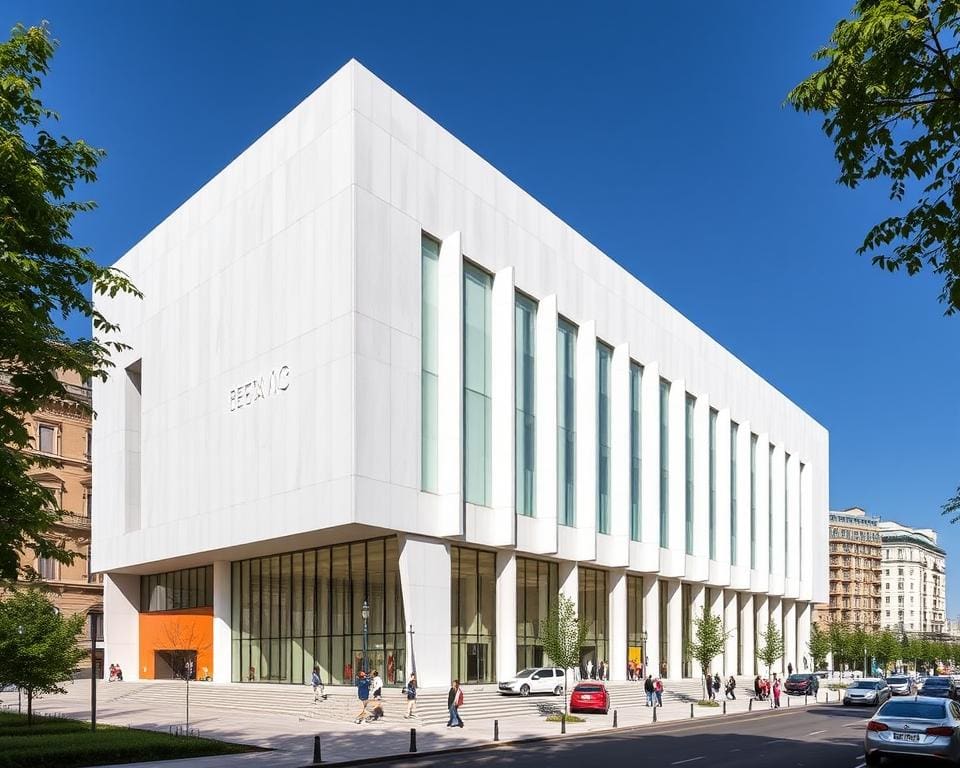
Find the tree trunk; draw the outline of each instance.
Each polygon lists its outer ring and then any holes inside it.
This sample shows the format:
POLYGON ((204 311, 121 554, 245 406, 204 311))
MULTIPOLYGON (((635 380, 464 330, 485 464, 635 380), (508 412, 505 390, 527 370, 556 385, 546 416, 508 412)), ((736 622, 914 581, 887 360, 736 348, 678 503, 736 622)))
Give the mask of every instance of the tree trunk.
POLYGON ((28 726, 32 726, 33 722, 32 703, 32 688, 27 688, 28 710, 28 726))

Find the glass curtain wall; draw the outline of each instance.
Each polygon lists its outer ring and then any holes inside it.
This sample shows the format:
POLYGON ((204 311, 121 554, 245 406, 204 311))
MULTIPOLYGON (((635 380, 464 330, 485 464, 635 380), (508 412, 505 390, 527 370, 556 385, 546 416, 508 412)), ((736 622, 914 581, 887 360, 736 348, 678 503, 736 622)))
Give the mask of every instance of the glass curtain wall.
POLYGON ((463 288, 463 329, 464 421, 463 443, 464 455, 464 497, 467 502, 489 507, 491 491, 491 351, 490 314, 492 281, 489 275, 467 263, 464 267, 463 288))
POLYGON ((452 678, 465 682, 491 682, 495 680, 496 577, 495 553, 452 546, 451 551, 451 644, 452 678))
POLYGON ((798 564, 799 574, 803 574, 803 523, 804 519, 803 508, 803 491, 805 472, 805 466, 801 461, 800 466, 800 480, 798 490, 798 497, 799 519, 798 524, 799 530, 798 553, 798 564))
POLYGON ((788 501, 788 470, 790 455, 785 452, 784 469, 784 481, 783 485, 784 491, 784 571, 786 575, 786 565, 788 561, 788 555, 790 544, 790 517, 788 501))
POLYGON ((587 662, 592 662, 593 677, 597 675, 600 660, 609 662, 608 637, 608 602, 607 575, 605 571, 580 566, 578 570, 579 592, 579 617, 586 627, 586 635, 581 648, 581 675, 586 678, 588 669, 587 662))
POLYGON ((665 548, 669 547, 669 405, 670 383, 662 378, 660 384, 660 547, 665 548))
POLYGON ((535 360, 534 356, 536 309, 536 304, 527 297, 517 294, 515 308, 515 393, 516 405, 515 438, 516 442, 515 451, 516 462, 515 475, 515 502, 517 514, 535 516, 535 360))
POLYGON ((140 600, 141 612, 154 612, 190 609, 213 606, 213 566, 206 566, 143 576, 140 579, 140 600))
POLYGON ((664 678, 668 677, 668 637, 667 633, 668 619, 668 583, 662 580, 658 580, 658 601, 659 605, 658 618, 658 627, 660 668, 659 673, 660 677, 664 678))
POLYGON ((686 554, 690 555, 694 553, 694 438, 695 421, 694 416, 696 399, 692 395, 687 395, 685 401, 685 548, 686 554))
MULTIPOLYGON (((639 675, 645 667, 648 652, 643 641, 643 633, 645 629, 645 621, 643 601, 643 579, 639 576, 627 575, 627 657, 626 661, 629 670, 631 664, 639 675)), ((621 663, 620 659, 614 659, 613 664, 621 663)))
POLYGON ((437 492, 438 430, 438 273, 439 243, 422 233, 421 242, 421 463, 421 490, 437 492))
MULTIPOLYGON (((737 593, 736 637, 737 647, 737 675, 744 675, 743 654, 743 605, 744 599, 742 593, 737 593)), ((756 645, 754 647, 756 652, 756 645)))
POLYGON ((319 665, 324 682, 351 685, 360 669, 378 670, 388 686, 405 682, 405 626, 398 565, 399 554, 396 538, 391 537, 232 562, 232 678, 234 682, 276 682, 302 684, 310 679, 314 665, 319 665), (366 600, 369 610, 365 660, 362 606, 366 600))
POLYGON ((773 467, 774 447, 771 443, 769 447, 768 458, 768 571, 772 573, 774 560, 773 549, 773 537, 774 533, 773 520, 773 467))
POLYGON ((555 606, 559 590, 558 563, 518 557, 516 561, 517 573, 517 670, 552 662, 545 656, 539 637, 540 624, 546 620, 550 610, 555 606))
POLYGON ((575 483, 576 457, 575 444, 576 440, 575 409, 575 370, 576 328, 568 322, 561 319, 558 324, 558 341, 557 360, 558 382, 558 465, 557 469, 558 481, 558 522, 563 525, 571 526, 575 525, 575 483))
POLYGON ((599 533, 609 534, 610 516, 610 372, 612 350, 604 344, 597 344, 597 362, 597 529, 599 533))
POLYGON ((732 565, 738 565, 738 556, 737 519, 738 515, 737 482, 737 452, 738 424, 731 421, 730 448, 730 560, 732 565))
POLYGON ((630 538, 635 541, 640 541, 642 528, 641 523, 642 463, 641 416, 641 394, 642 368, 639 364, 631 363, 630 373, 631 381, 630 389, 631 405, 630 443, 631 459, 631 481, 630 538))
POLYGON ((709 559, 716 560, 716 436, 718 412, 714 409, 710 409, 709 416, 709 504, 708 512, 709 520, 709 559))
POLYGON ((750 454, 750 565, 751 569, 756 569, 756 455, 758 439, 757 435, 751 433, 750 454))

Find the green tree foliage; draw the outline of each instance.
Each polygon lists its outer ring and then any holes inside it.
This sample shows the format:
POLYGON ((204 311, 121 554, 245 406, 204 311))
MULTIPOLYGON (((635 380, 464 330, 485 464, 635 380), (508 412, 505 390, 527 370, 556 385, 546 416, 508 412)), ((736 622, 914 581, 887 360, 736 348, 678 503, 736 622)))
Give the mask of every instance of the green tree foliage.
POLYGON ((821 629, 817 623, 812 623, 810 637, 808 644, 808 648, 815 670, 822 669, 826 667, 826 658, 831 650, 831 645, 829 632, 821 629))
POLYGON ((833 669, 842 669, 842 664, 851 662, 852 653, 851 652, 850 633, 847 627, 843 624, 839 622, 831 622, 828 632, 830 645, 830 649, 833 654, 833 669))
POLYGON ((899 659, 901 651, 901 644, 895 635, 887 629, 872 637, 873 638, 872 647, 873 655, 882 670, 888 669, 890 664, 899 659))
POLYGON ((29 477, 33 468, 54 463, 23 452, 32 446, 25 417, 53 399, 69 400, 88 408, 57 379, 57 371, 77 372, 84 379, 107 377, 111 353, 125 347, 120 342, 105 338, 119 329, 94 307, 89 291, 114 296, 121 292, 140 295, 130 281, 116 270, 101 267, 89 257, 89 249, 72 243, 71 228, 75 215, 94 209, 94 203, 71 198, 76 186, 95 182, 97 165, 105 152, 82 141, 51 134, 59 116, 40 101, 39 91, 56 47, 45 26, 27 28, 16 26, 9 41, 0 43, 0 385, 0 481, 0 578, 13 579, 22 574, 19 553, 28 551, 69 564, 73 555, 45 534, 61 515, 55 496, 29 477), (90 318, 96 338, 70 339, 56 323, 73 314, 90 318))
POLYGON ((777 660, 782 658, 784 650, 783 639, 781 632, 773 621, 769 621, 767 627, 766 631, 760 633, 760 646, 757 652, 757 658, 766 664, 769 675, 772 670, 772 666, 777 660))
MULTIPOLYGON (((710 685, 707 676, 715 658, 723 654, 729 633, 724 631, 722 617, 711 614, 708 606, 704 605, 702 615, 694 620, 694 630, 685 650, 688 658, 695 660, 699 664, 704 685, 710 685)), ((704 695, 705 699, 709 698, 709 693, 705 688, 704 695)))
POLYGON ((39 589, 25 589, 12 592, 0 603, 0 686, 16 685, 27 694, 28 723, 32 724, 32 705, 34 697, 52 693, 65 693, 61 683, 71 678, 86 652, 77 646, 77 635, 82 631, 85 619, 83 614, 76 614, 67 620, 59 614, 50 600, 39 589))
POLYGON ((541 623, 539 630, 539 639, 545 654, 555 665, 564 668, 564 723, 567 713, 567 669, 579 667, 581 650, 588 628, 578 617, 576 608, 571 600, 561 593, 549 612, 546 620, 541 623))
POLYGON ((813 55, 824 66, 796 86, 786 98, 797 110, 823 114, 823 130, 834 143, 834 155, 840 167, 839 183, 854 188, 867 179, 887 179, 891 195, 903 210, 875 224, 867 233, 858 252, 872 255, 873 264, 891 271, 904 269, 910 276, 928 268, 944 280, 940 299, 949 315, 960 309, 960 64, 960 2, 956 0, 856 0, 850 18, 839 20, 827 44, 813 55))

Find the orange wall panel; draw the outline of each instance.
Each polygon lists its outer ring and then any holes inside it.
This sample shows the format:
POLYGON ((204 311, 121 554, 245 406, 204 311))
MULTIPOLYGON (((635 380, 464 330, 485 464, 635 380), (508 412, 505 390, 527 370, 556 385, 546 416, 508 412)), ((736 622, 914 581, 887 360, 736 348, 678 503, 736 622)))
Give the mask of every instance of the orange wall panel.
POLYGON ((141 679, 155 679, 155 650, 197 650, 197 663, 196 678, 201 679, 205 673, 213 677, 213 612, 211 607, 160 612, 141 613, 139 617, 139 654, 141 679))

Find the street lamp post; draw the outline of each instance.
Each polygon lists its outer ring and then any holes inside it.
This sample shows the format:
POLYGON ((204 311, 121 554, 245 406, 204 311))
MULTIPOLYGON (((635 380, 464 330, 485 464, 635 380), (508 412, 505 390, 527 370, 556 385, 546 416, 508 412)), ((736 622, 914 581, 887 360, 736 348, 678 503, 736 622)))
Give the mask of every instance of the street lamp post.
MULTIPOLYGON (((22 689, 18 684, 18 714, 22 714, 22 689)), ((24 633, 24 629, 22 625, 19 625, 17 630, 18 632, 18 636, 22 639, 24 633)))
POLYGON ((98 638, 98 621, 102 618, 102 614, 95 612, 88 613, 90 624, 91 656, 91 731, 96 731, 97 693, 96 647, 96 643, 98 638))
POLYGON ((648 635, 645 628, 640 631, 641 651, 642 656, 641 661, 641 679, 645 679, 646 675, 646 662, 648 658, 647 649, 647 643, 648 635))
POLYGON ((416 673, 416 667, 413 641, 414 637, 414 630, 412 625, 413 624, 409 625, 410 647, 410 651, 409 655, 411 662, 411 673, 415 675, 416 673))
POLYGON ((368 602, 365 599, 361 608, 361 614, 363 621, 363 670, 366 675, 368 672, 367 652, 368 646, 368 622, 370 611, 368 602))

